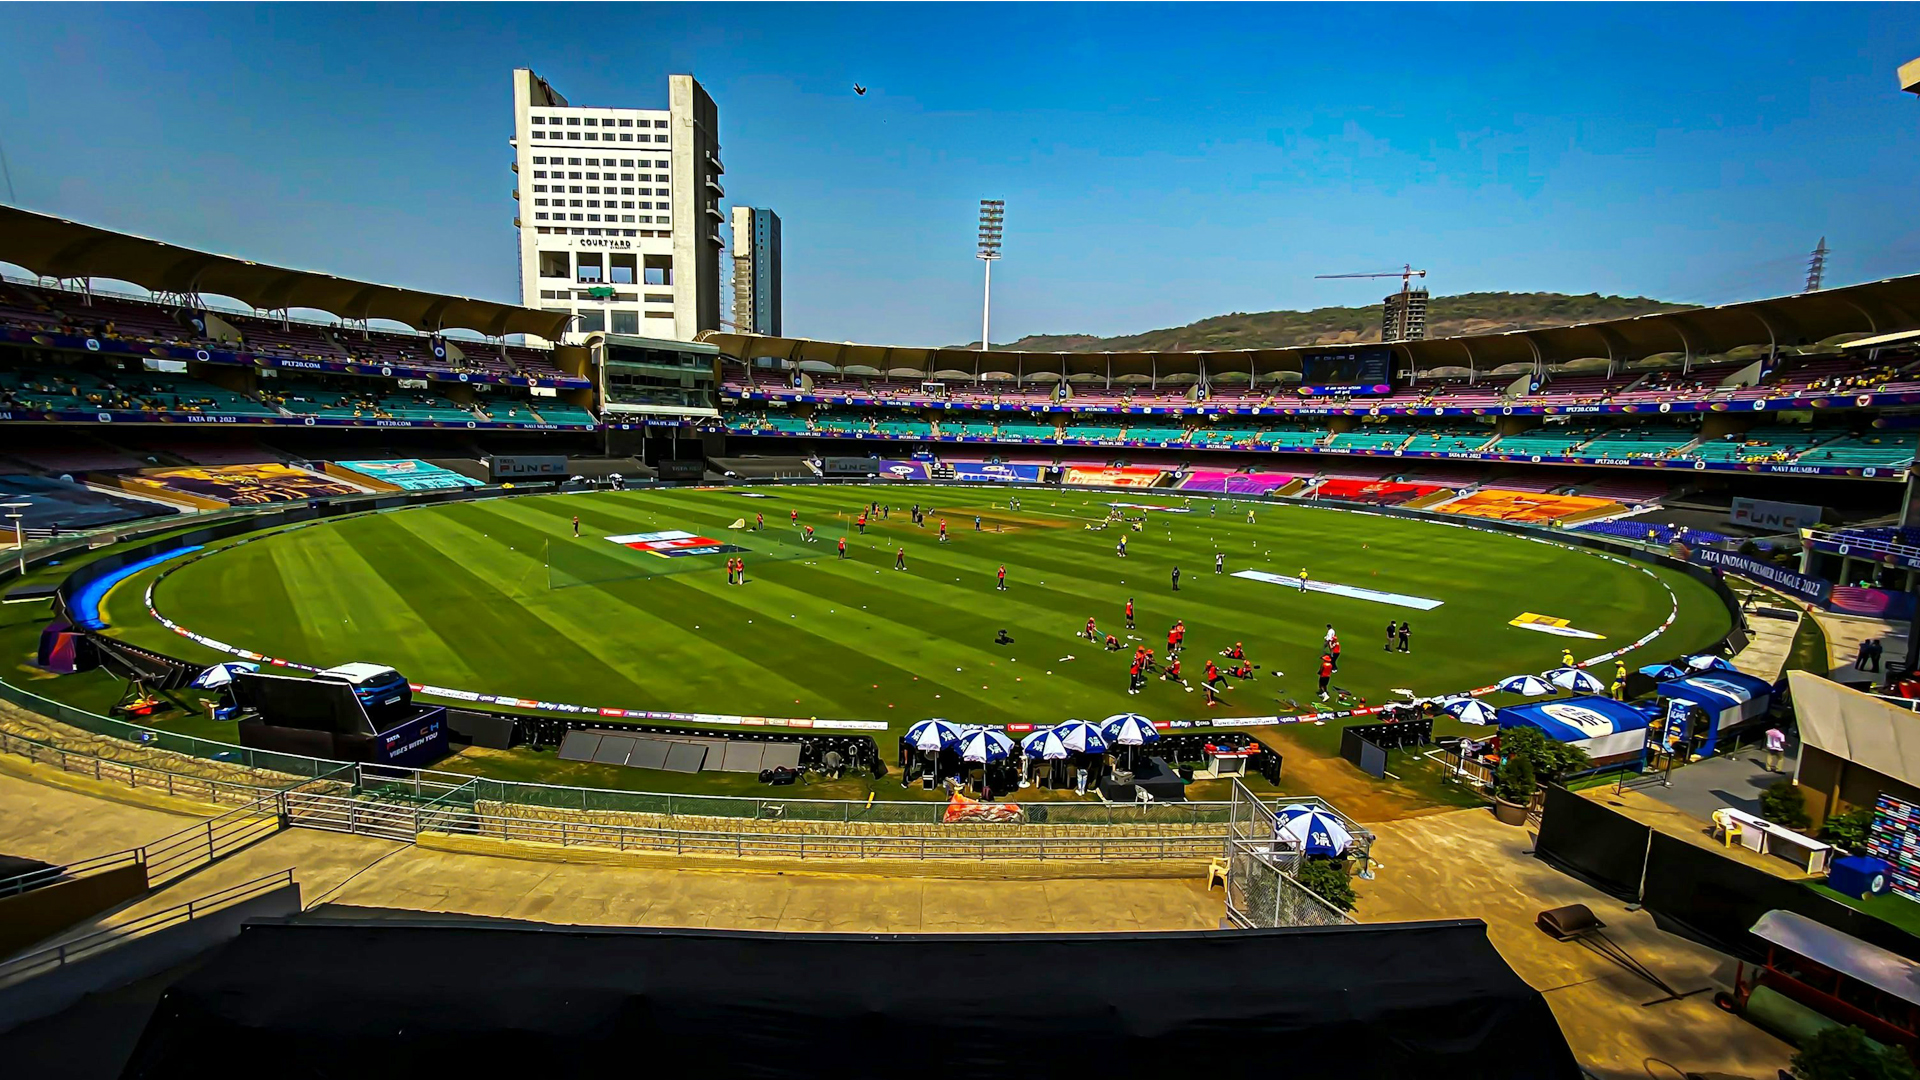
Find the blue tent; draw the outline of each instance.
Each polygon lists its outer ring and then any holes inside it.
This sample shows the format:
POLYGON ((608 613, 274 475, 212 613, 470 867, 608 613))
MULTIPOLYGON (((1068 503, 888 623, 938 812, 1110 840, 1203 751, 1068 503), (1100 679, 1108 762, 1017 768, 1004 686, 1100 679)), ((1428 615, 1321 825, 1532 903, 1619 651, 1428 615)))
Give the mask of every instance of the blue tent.
POLYGON ((1550 739, 1582 747, 1596 762, 1639 753, 1644 747, 1648 717, 1641 710, 1604 696, 1593 695, 1500 708, 1498 722, 1501 729, 1524 727, 1539 730, 1550 739))
POLYGON ((1720 730, 1765 714, 1770 704, 1772 685, 1761 679, 1733 670, 1713 670, 1679 679, 1658 683, 1656 690, 1662 698, 1679 701, 1701 708, 1709 717, 1710 727, 1696 747, 1696 752, 1704 755, 1712 752, 1720 730))

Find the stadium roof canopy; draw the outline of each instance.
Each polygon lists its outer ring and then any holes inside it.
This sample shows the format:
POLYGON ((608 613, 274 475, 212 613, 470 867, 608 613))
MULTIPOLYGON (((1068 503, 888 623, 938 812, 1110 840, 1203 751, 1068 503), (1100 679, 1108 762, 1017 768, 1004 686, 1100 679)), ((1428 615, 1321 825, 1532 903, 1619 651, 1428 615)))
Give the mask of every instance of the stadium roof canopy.
MULTIPOLYGON (((1459 367, 1485 372, 1510 364, 1556 364, 1590 357, 1625 363, 1668 352, 1698 358, 1752 345, 1803 346, 1844 334, 1881 335, 1920 327, 1920 274, 1815 292, 1560 327, 1390 343, 1399 368, 1417 371, 1459 367)), ((745 359, 772 357, 798 362, 812 361, 838 368, 852 366, 919 371, 1005 372, 1122 370, 1171 374, 1205 364, 1208 372, 1298 370, 1301 355, 1348 347, 1343 344, 1239 350, 1102 353, 1023 352, 869 345, 709 331, 701 339, 717 345, 725 355, 745 359)))
POLYGON ((196 250, 0 205, 0 261, 14 263, 44 277, 57 279, 102 278, 129 281, 157 293, 229 296, 264 311, 309 307, 351 320, 383 319, 430 331, 461 327, 497 337, 519 332, 558 340, 569 316, 502 303, 436 294, 268 265, 196 250))

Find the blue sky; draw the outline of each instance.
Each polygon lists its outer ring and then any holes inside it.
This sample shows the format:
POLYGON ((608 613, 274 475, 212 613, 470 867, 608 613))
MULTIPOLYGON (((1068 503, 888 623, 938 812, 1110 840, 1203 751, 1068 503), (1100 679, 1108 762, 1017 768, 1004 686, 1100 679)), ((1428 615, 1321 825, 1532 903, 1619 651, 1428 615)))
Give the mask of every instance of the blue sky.
POLYGON ((1480 290, 1616 292, 1709 303, 1798 290, 1807 250, 1824 234, 1835 251, 1829 284, 1920 271, 1920 98, 1897 92, 1894 67, 1920 53, 1920 5, 1473 6, 795 5, 197 6, 2 4, 0 132, 20 206, 232 254, 434 290, 516 300, 509 69, 531 65, 576 103, 663 107, 666 73, 692 71, 719 103, 729 198, 775 208, 783 217, 788 334, 937 345, 978 337, 980 264, 970 256, 977 199, 1007 200, 1007 256, 996 268, 995 341, 1041 332, 1125 333, 1231 312, 1378 302, 1382 282, 1315 282, 1313 274, 1423 266, 1436 294, 1480 290))

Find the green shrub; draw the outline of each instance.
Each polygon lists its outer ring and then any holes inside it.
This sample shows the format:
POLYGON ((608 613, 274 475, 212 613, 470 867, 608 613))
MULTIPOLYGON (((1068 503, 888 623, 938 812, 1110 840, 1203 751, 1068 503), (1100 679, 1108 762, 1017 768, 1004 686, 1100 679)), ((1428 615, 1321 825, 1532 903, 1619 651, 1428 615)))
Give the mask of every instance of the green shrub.
POLYGON ((1331 905, 1343 911, 1352 911, 1357 903, 1357 896, 1352 887, 1349 873, 1345 861, 1314 856, 1303 862, 1296 875, 1296 880, 1331 905))
POLYGON ((1791 1075, 1797 1080, 1920 1080, 1920 1073, 1904 1052, 1896 1048, 1879 1047, 1869 1042, 1864 1032, 1856 1027, 1832 1027, 1814 1034, 1790 1060, 1791 1075))
POLYGON ((1497 797, 1511 803, 1529 803, 1537 787, 1534 769, 1529 757, 1522 755, 1504 756, 1495 774, 1493 781, 1493 790, 1497 797))
POLYGON ((1782 779, 1763 790, 1760 796, 1760 805, 1762 817, 1776 824, 1798 830, 1808 828, 1811 820, 1806 810, 1804 798, 1798 787, 1789 780, 1782 779))
POLYGON ((1556 781, 1571 773, 1583 771, 1591 766, 1591 758, 1584 749, 1547 738, 1541 731, 1529 728, 1511 728, 1501 732, 1499 737, 1500 751, 1503 758, 1527 758, 1536 778, 1545 781, 1556 781))
POLYGON ((1830 816, 1824 822, 1819 838, 1827 842, 1851 852, 1858 852, 1866 846, 1874 815, 1871 807, 1860 807, 1842 814, 1830 816))

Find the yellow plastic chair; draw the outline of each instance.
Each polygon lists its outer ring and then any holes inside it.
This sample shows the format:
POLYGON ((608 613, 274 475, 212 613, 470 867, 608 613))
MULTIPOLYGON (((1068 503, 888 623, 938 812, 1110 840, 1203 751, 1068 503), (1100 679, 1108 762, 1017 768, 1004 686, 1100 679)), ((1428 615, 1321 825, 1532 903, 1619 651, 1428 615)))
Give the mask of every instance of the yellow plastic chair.
POLYGON ((1712 815, 1712 821, 1714 826, 1722 835, 1724 846, 1729 847, 1738 839, 1741 833, 1741 823, 1733 819, 1727 811, 1723 809, 1714 811, 1712 815))
POLYGON ((1226 884, 1228 871, 1228 861, 1222 858, 1215 858, 1209 861, 1207 891, 1211 891, 1217 881, 1224 890, 1226 884))

